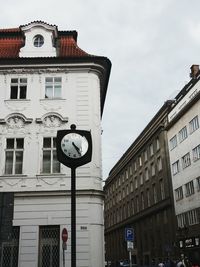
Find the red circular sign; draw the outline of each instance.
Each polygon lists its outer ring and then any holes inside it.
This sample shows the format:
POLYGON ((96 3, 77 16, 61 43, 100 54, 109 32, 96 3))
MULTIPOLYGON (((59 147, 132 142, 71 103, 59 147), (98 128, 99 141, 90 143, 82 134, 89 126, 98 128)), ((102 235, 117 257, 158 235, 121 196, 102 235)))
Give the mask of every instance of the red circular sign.
POLYGON ((62 238, 63 242, 67 242, 68 238, 68 232, 66 228, 63 228, 62 233, 62 238))

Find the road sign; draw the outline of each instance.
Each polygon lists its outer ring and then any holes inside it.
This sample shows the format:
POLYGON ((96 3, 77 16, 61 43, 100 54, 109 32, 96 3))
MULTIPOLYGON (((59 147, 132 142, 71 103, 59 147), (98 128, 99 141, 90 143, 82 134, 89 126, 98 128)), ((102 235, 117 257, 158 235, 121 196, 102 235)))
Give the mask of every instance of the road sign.
POLYGON ((66 228, 63 228, 62 233, 62 240, 63 242, 67 242, 68 238, 68 232, 66 228))
POLYGON ((125 228, 125 240, 128 241, 134 241, 134 229, 132 228, 125 228))
POLYGON ((132 241, 127 241, 127 250, 130 251, 128 250, 133 250, 134 249, 134 245, 132 241))

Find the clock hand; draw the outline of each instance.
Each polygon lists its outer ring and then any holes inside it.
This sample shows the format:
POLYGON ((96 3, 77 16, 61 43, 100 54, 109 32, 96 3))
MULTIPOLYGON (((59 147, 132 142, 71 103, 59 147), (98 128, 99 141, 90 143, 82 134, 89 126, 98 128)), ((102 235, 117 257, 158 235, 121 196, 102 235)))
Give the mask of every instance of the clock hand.
POLYGON ((80 156, 81 156, 81 152, 79 147, 74 144, 76 143, 72 142, 72 144, 80 156))

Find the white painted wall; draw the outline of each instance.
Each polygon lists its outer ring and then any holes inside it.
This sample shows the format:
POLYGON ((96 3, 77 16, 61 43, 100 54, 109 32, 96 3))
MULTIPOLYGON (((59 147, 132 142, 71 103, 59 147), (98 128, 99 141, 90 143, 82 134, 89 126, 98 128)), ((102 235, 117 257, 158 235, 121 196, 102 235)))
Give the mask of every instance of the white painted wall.
MULTIPOLYGON (((38 257, 37 256, 39 244, 39 225, 60 225, 60 236, 63 228, 68 228, 69 239, 67 243, 67 250, 65 253, 66 266, 71 266, 71 233, 70 224, 71 220, 70 216, 71 204, 69 194, 66 199, 65 194, 53 194, 36 196, 32 195, 21 196, 19 195, 15 197, 14 214, 14 219, 13 224, 16 226, 21 226, 20 230, 20 247, 19 266, 23 267, 28 266, 33 267, 37 267, 38 261, 37 263, 38 257)), ((103 251, 97 245, 103 243, 103 227, 102 202, 98 195, 86 194, 86 193, 81 196, 77 193, 77 223, 76 227, 77 243, 77 266, 81 267, 85 266, 92 267, 103 267, 103 251)), ((62 241, 60 241, 60 266, 62 266, 62 241)))
MULTIPOLYGON (((200 144, 200 128, 191 134, 189 132, 189 123, 197 114, 200 120, 200 101, 198 101, 169 129, 168 134, 168 142, 170 142, 170 139, 176 134, 178 138, 178 132, 185 126, 187 126, 188 136, 181 144, 178 140, 178 146, 168 152, 170 152, 170 163, 171 165, 179 159, 180 161, 180 172, 173 176, 172 173, 172 180, 174 195, 175 211, 177 215, 196 208, 200 207, 200 193, 197 189, 196 179, 199 175, 200 171, 200 159, 195 162, 193 161, 192 150, 195 147, 200 144), (194 179, 195 193, 191 196, 185 197, 185 184, 194 179), (182 167, 182 163, 181 158, 190 151, 191 165, 184 169, 182 167), (184 198, 181 200, 176 201, 175 196, 175 189, 180 188, 178 187, 183 186, 183 190, 184 198)), ((169 118, 173 114, 174 110, 169 113, 169 118)), ((186 97, 186 101, 188 99, 188 95, 192 95, 190 91, 186 97)), ((197 88, 199 87, 199 83, 196 87, 197 88)), ((170 149, 170 143, 169 146, 170 149)))
MULTIPOLYGON (((17 70, 12 68, 7 71, 0 71, 0 82, 1 86, 0 95, 0 155, 1 159, 0 164, 0 192, 16 192, 14 208, 14 225, 20 226, 20 238, 19 267, 36 267, 38 258, 38 233, 39 225, 55 225, 66 226, 69 230, 70 220, 70 198, 69 194, 71 186, 70 169, 62 165, 61 170, 61 174, 53 175, 45 175, 41 173, 42 159, 42 143, 43 137, 56 136, 57 130, 64 129, 69 129, 71 124, 76 124, 78 129, 91 130, 93 143, 93 149, 92 162, 84 166, 77 169, 77 189, 79 193, 77 200, 77 251, 78 267, 103 267, 104 263, 103 211, 101 149, 101 126, 100 103, 100 83, 98 75, 88 66, 76 70, 76 66, 71 67, 67 65, 58 68, 43 68, 33 70, 31 65, 29 69, 20 68, 17 70), (9 176, 4 174, 6 138, 25 137, 23 175, 19 175, 9 176), (45 78, 50 76, 56 77, 62 77, 62 98, 57 100, 44 99, 45 82, 45 78), (10 84, 11 78, 17 78, 22 77, 28 79, 27 100, 10 100, 10 84), (21 118, 17 124, 9 124, 9 119, 17 114, 21 118), (58 116, 53 123, 46 123, 44 119, 50 115, 58 116), (51 192, 65 192, 67 197, 57 194, 53 198, 51 192), (80 229, 81 224, 87 227, 86 231, 80 229), (30 123, 24 122, 29 118, 30 123), (102 193, 96 194, 97 190, 102 193), (41 196, 36 196, 38 192, 41 196)), ((66 257, 67 266, 70 266, 70 245, 66 257)), ((60 251, 61 267, 62 267, 62 248, 60 251)))

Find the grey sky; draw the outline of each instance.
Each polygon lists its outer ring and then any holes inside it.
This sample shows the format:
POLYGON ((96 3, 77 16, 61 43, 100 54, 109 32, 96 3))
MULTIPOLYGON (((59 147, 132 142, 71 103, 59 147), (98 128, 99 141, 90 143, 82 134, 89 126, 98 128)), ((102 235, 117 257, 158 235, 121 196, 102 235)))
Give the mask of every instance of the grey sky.
POLYGON ((41 20, 58 26, 59 30, 78 30, 78 44, 80 48, 91 54, 106 56, 112 61, 112 68, 102 123, 103 133, 102 138, 103 150, 103 175, 105 179, 113 166, 135 139, 167 99, 176 92, 180 90, 189 79, 190 65, 200 63, 200 18, 199 14, 200 6, 200 0, 80 0, 60 0, 56 1, 48 0, 37 0, 33 2, 22 0, 6 0, 1 4, 0 28, 17 27, 35 20, 41 20))

